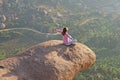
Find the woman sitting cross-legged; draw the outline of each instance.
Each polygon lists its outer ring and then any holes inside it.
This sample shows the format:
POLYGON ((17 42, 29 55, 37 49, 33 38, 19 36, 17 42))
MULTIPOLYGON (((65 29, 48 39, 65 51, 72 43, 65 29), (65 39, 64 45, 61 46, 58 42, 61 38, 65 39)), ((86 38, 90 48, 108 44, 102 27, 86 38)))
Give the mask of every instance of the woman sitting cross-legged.
POLYGON ((63 43, 66 45, 71 45, 76 43, 78 41, 72 37, 72 36, 68 34, 68 27, 64 27, 66 28, 63 28, 63 30, 59 29, 56 29, 56 32, 58 32, 62 34, 63 43))

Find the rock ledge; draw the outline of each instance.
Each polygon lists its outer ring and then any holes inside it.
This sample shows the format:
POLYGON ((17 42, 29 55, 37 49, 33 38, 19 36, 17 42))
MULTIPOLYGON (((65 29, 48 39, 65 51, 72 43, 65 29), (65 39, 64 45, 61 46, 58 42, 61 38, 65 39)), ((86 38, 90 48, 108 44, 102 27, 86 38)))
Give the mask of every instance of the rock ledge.
POLYGON ((92 65, 95 61, 96 60, 96 56, 92 50, 91 50, 86 46, 80 43, 76 43, 76 45, 66 46, 62 44, 62 41, 58 40, 50 40, 36 45, 17 55, 13 57, 5 59, 0 61, 0 66, 4 66, 5 68, 0 69, 0 80, 73 80, 73 79, 78 72, 84 69, 86 69, 92 65))

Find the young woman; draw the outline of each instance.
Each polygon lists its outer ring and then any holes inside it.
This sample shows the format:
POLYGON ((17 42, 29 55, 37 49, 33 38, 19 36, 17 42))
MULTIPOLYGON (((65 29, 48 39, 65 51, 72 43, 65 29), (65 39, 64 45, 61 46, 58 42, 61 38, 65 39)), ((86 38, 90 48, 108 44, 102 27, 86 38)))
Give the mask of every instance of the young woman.
POLYGON ((73 38, 72 37, 72 36, 68 34, 68 27, 67 27, 63 28, 63 30, 57 29, 56 28, 56 32, 58 32, 62 34, 63 43, 66 45, 76 44, 74 43, 78 41, 77 40, 73 38))

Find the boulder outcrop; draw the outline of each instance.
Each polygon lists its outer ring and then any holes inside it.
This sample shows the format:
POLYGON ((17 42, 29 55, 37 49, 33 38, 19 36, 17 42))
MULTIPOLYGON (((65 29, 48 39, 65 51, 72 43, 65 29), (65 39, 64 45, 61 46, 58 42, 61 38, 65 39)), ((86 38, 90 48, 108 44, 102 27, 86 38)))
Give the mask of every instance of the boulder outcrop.
POLYGON ((95 61, 96 60, 96 56, 94 52, 86 46, 80 43, 76 43, 76 45, 66 46, 62 44, 62 41, 58 40, 50 40, 36 45, 28 49, 21 53, 9 58, 0 61, 0 66, 4 66, 0 69, 0 80, 73 80, 73 79, 78 72, 84 69, 86 69, 92 65, 95 61))

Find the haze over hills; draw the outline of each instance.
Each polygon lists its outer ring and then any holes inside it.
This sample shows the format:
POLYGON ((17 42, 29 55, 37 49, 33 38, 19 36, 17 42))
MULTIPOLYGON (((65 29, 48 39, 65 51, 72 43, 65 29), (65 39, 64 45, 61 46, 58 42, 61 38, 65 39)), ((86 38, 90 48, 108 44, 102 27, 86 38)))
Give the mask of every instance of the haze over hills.
POLYGON ((109 12, 120 13, 120 9, 119 11, 120 5, 120 1, 118 0, 113 0, 115 1, 111 0, 107 1, 109 0, 83 0, 83 1, 88 7, 88 8, 92 9, 101 10, 107 12, 109 12))
POLYGON ((5 15, 6 19, 3 23, 6 25, 5 28, 0 26, 0 59, 3 59, 12 55, 17 54, 22 51, 31 46, 39 43, 45 41, 53 39, 61 39, 61 36, 57 35, 53 35, 54 34, 54 30, 58 28, 63 28, 63 26, 68 26, 69 28, 69 33, 80 42, 85 44, 89 46, 96 53, 97 57, 97 61, 95 65, 91 68, 88 70, 82 72, 77 76, 75 80, 99 80, 97 79, 104 80, 119 80, 120 78, 118 74, 120 73, 119 67, 120 62, 118 62, 120 57, 120 48, 119 50, 120 42, 120 1, 118 0, 0 0, 0 13, 1 15, 5 15), (112 73, 110 74, 108 76, 108 73, 112 73), (52 35, 48 35, 48 34, 52 34, 52 35), (15 29, 18 28, 20 29, 15 29))

